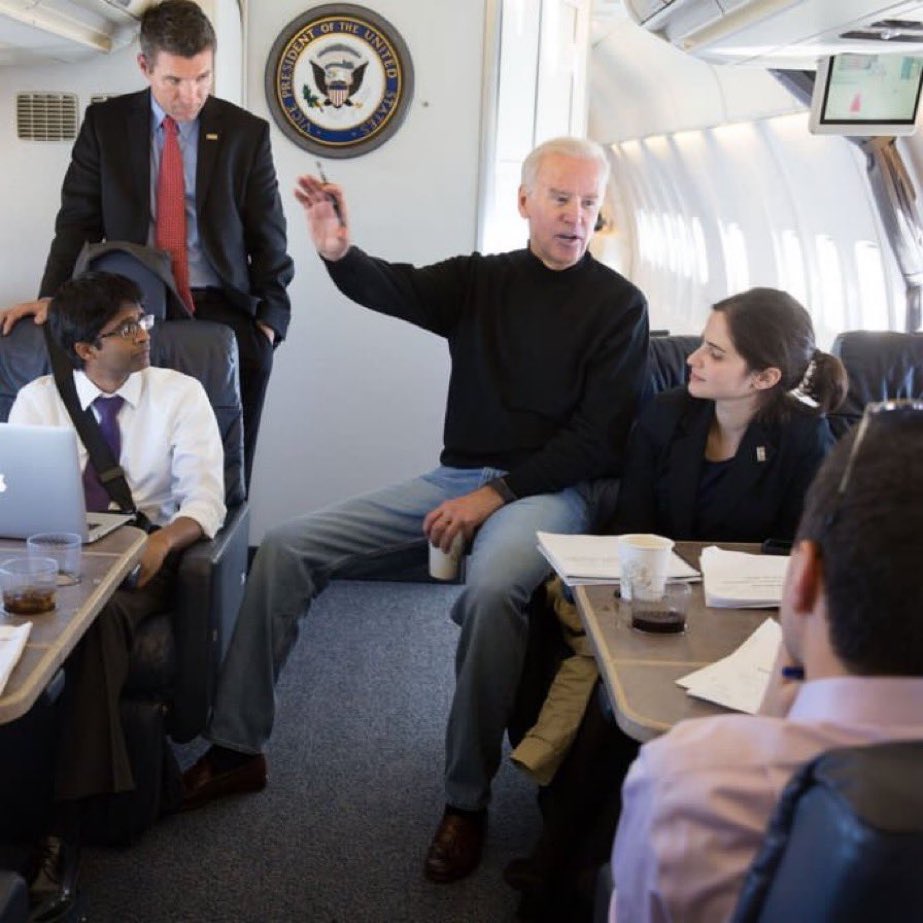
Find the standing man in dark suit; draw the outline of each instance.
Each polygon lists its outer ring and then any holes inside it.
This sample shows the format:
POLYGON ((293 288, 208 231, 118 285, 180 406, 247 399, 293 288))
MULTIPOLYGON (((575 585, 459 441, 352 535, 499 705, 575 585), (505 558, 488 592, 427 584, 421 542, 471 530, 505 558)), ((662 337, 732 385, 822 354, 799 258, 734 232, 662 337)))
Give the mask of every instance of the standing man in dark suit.
POLYGON ((248 485, 274 346, 284 338, 291 314, 286 288, 295 273, 286 249, 286 229, 270 147, 268 123, 237 107, 211 95, 216 38, 211 23, 193 0, 167 0, 147 10, 141 19, 139 66, 151 88, 88 107, 62 188, 62 199, 38 300, 17 305, 0 314, 0 332, 5 334, 24 315, 43 323, 49 299, 71 275, 83 244, 103 240, 121 240, 170 250, 178 289, 187 310, 197 318, 222 322, 234 329, 240 355, 246 478, 248 485))

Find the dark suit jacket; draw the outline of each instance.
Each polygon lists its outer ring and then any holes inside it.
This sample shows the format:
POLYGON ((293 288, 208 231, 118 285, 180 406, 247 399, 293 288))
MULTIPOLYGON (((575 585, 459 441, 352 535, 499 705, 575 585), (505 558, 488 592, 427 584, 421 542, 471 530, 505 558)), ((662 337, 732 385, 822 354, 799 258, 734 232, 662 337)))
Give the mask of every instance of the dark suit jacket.
POLYGON ((699 480, 705 456, 706 441, 714 413, 714 402, 691 397, 684 387, 659 394, 645 408, 631 432, 614 525, 614 532, 654 532, 679 540, 760 542, 768 538, 793 539, 800 516, 805 493, 824 457, 835 441, 825 419, 795 407, 786 423, 751 423, 731 464, 705 505, 697 511, 699 480))
MULTIPOLYGON (((272 327, 280 339, 284 336, 291 316, 286 287, 293 277, 293 263, 286 251, 286 229, 270 147, 268 123, 221 99, 209 97, 200 114, 196 188, 198 227, 204 251, 221 281, 226 299, 235 307, 272 327)), ((150 163, 151 109, 149 89, 138 93, 117 97, 88 107, 62 187, 62 204, 56 220, 55 232, 40 289, 40 296, 51 296, 71 275, 82 244, 107 239, 146 244, 151 220, 150 163)))

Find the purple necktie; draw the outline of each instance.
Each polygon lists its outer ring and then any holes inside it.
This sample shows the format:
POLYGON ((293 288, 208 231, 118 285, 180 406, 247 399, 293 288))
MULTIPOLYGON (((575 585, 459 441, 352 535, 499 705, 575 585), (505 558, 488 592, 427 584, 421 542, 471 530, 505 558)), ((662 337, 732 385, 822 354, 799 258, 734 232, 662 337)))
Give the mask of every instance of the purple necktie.
MULTIPOLYGON (((116 464, 120 463, 121 437, 117 416, 125 399, 117 395, 112 397, 99 396, 92 402, 99 414, 99 426, 104 438, 110 449, 116 464)), ((100 479, 89 458, 82 474, 87 511, 103 512, 109 509, 110 496, 100 479)))

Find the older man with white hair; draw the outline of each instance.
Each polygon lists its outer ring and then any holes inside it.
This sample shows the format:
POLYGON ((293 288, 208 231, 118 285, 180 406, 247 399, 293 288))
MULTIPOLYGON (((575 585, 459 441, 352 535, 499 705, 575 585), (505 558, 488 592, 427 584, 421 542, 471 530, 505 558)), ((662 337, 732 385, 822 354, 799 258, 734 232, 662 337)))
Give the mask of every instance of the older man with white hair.
POLYGON ((268 532, 256 557, 237 627, 219 685, 217 704, 207 735, 215 745, 187 775, 187 802, 192 807, 225 793, 257 787, 265 767, 261 751, 271 731, 274 711, 274 684, 294 640, 298 619, 332 577, 355 576, 425 540, 446 550, 460 537, 471 546, 465 586, 451 614, 462 630, 456 657, 457 684, 447 730, 445 781, 447 808, 425 862, 427 878, 446 883, 468 875, 478 864, 486 828, 486 809, 523 663, 527 638, 526 602, 547 573, 547 565, 536 549, 536 530, 573 533, 589 530, 596 516, 592 480, 619 474, 626 438, 646 376, 648 329, 646 302, 639 289, 587 253, 608 176, 608 163, 598 144, 565 137, 541 145, 526 158, 517 202, 530 227, 527 248, 502 254, 460 256, 422 268, 375 259, 352 245, 346 201, 340 188, 307 176, 299 179, 296 194, 305 209, 313 241, 336 287, 360 304, 419 326, 447 339, 452 363, 440 466, 420 477, 303 517, 268 532))

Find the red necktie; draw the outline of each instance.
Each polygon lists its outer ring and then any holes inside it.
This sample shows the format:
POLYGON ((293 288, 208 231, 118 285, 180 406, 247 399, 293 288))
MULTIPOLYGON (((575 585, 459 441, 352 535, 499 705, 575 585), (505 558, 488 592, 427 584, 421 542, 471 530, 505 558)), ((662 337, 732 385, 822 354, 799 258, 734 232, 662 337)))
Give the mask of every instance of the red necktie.
POLYGON ((178 128, 176 122, 167 115, 163 120, 164 139, 157 188, 157 210, 155 234, 157 247, 169 251, 177 290, 191 312, 195 310, 189 284, 189 279, 183 163, 178 141, 178 128))
MULTIPOLYGON (((121 448, 121 435, 117 415, 125 399, 118 395, 107 397, 99 395, 93 403, 99 413, 99 428, 112 453, 115 464, 119 463, 121 448)), ((88 459, 83 474, 83 482, 87 511, 104 512, 110 508, 110 495, 101 481, 92 461, 88 459)))

